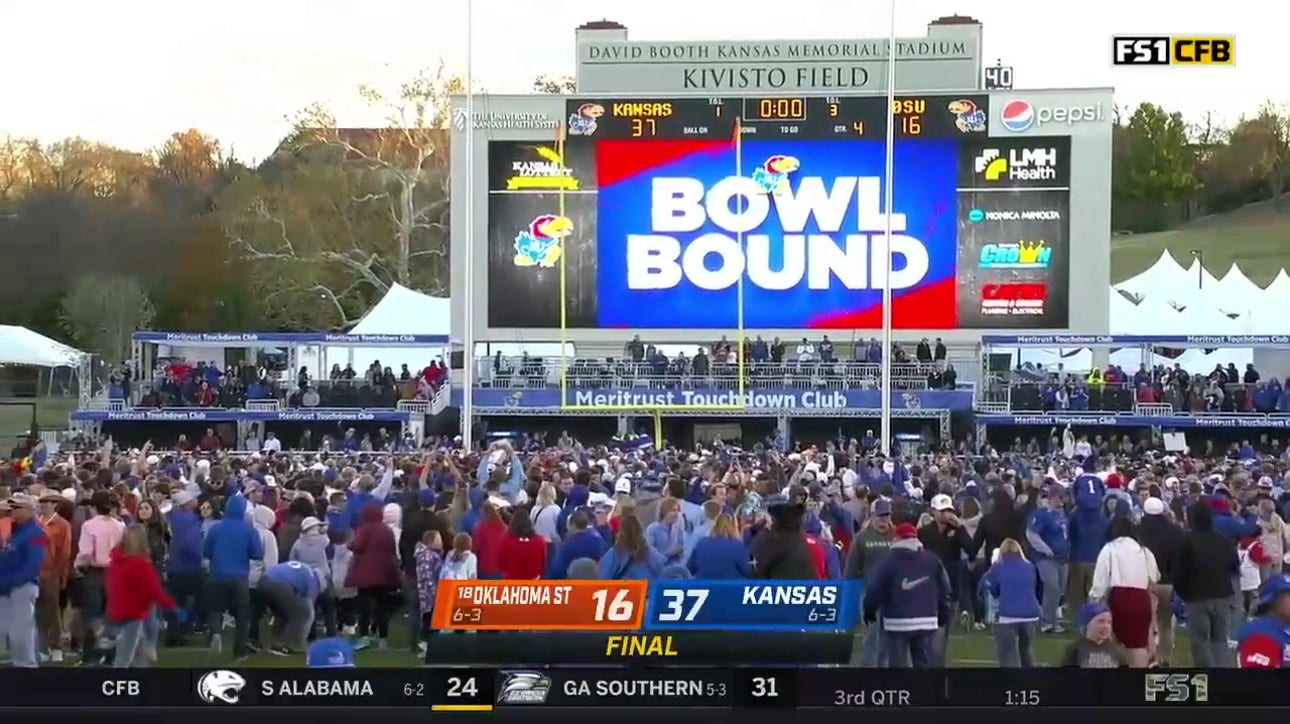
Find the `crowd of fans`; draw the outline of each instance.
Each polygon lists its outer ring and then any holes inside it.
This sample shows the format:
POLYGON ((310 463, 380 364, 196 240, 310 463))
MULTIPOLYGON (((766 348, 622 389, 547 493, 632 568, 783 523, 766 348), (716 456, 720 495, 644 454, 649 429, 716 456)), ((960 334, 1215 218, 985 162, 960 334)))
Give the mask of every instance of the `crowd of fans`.
POLYGON ((261 651, 285 656, 303 650, 311 638, 340 637, 355 649, 398 647, 433 656, 436 635, 429 626, 436 586, 442 579, 864 579, 862 659, 865 666, 942 667, 949 661, 952 626, 991 631, 1000 666, 1034 666, 1037 637, 1061 634, 1069 621, 1079 630, 1063 663, 1093 668, 1178 663, 1183 639, 1196 666, 1281 666, 1290 624, 1290 579, 1280 574, 1289 547, 1290 457, 1241 448, 1232 457, 1166 454, 1149 447, 1118 456, 1109 441, 1077 439, 1068 429, 1060 452, 883 457, 869 444, 841 441, 785 451, 763 444, 747 450, 718 444, 694 450, 656 449, 647 437, 588 448, 565 436, 551 445, 500 441, 471 452, 450 445, 408 453, 365 453, 349 444, 334 453, 295 455, 266 440, 261 452, 238 456, 192 446, 176 451, 118 449, 109 438, 91 454, 54 453, 37 444, 0 471, 0 628, 14 666, 32 667, 74 657, 85 665, 148 666, 169 646, 200 645, 241 660, 261 651))
POLYGON ((1028 363, 1016 367, 1007 378, 1012 410, 1129 412, 1139 405, 1169 405, 1173 411, 1181 413, 1290 413, 1290 391, 1276 377, 1265 380, 1253 364, 1247 364, 1243 374, 1232 363, 1225 367, 1218 364, 1209 374, 1189 373, 1178 364, 1149 367, 1143 363, 1132 375, 1118 365, 1110 365, 1085 372, 1067 371, 1060 363, 1050 370, 1028 363))
MULTIPOLYGON (((691 356, 679 351, 669 355, 662 347, 642 341, 638 335, 625 345, 622 357, 576 358, 567 365, 568 382, 571 386, 606 389, 628 387, 671 389, 697 386, 724 389, 737 389, 740 364, 735 343, 724 337, 712 344, 697 347, 691 356)), ((759 335, 744 340, 746 386, 799 389, 875 389, 882 384, 883 345, 875 339, 852 344, 851 356, 843 356, 827 334, 817 341, 805 337, 793 346, 777 337, 768 343, 759 335)), ((891 387, 895 389, 956 389, 959 375, 947 358, 947 348, 938 337, 934 344, 923 338, 911 356, 899 342, 892 345, 891 387)), ((559 387, 560 362, 526 354, 509 358, 498 351, 491 359, 482 385, 500 388, 534 388, 559 387)))
POLYGON ((350 365, 333 364, 326 379, 313 379, 306 367, 301 367, 294 378, 248 362, 223 367, 211 362, 172 358, 159 360, 150 379, 137 380, 128 364, 112 371, 107 390, 110 400, 127 400, 138 407, 202 407, 241 408, 251 401, 277 400, 280 404, 291 407, 343 407, 392 408, 400 400, 429 400, 448 378, 448 370, 442 359, 437 359, 416 373, 404 363, 398 372, 376 360, 361 374, 350 365))

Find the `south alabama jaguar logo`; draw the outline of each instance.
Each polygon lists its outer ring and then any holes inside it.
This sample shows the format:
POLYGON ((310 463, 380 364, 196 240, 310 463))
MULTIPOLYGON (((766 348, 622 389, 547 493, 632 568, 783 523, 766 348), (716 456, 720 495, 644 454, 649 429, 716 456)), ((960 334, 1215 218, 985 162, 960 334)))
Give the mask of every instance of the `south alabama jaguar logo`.
POLYGON ((551 214, 544 214, 533 219, 525 230, 520 231, 514 242, 515 254, 513 260, 515 265, 523 267, 537 266, 543 268, 552 268, 559 261, 562 251, 562 241, 574 231, 573 222, 567 217, 551 214))

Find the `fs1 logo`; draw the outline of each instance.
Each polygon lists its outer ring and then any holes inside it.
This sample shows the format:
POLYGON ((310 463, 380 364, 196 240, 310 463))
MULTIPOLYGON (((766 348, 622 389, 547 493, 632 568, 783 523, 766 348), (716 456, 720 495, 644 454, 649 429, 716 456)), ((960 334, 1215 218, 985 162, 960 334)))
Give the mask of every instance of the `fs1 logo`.
POLYGON ((1114 36, 1112 65, 1123 66, 1151 65, 1230 65, 1234 63, 1234 38, 1229 37, 1114 36))
POLYGON ((982 150, 981 154, 975 158, 974 165, 975 172, 983 177, 985 181, 993 183, 1003 180, 1022 181, 1054 181, 1057 177, 1058 154, 1056 148, 1037 148, 1009 149, 1007 157, 1003 156, 999 149, 988 148, 982 150))
POLYGON ((908 226, 905 214, 891 214, 892 239, 886 240, 887 216, 883 211, 881 178, 836 176, 827 183, 822 177, 798 176, 795 191, 787 182, 801 170, 797 158, 779 155, 770 157, 750 178, 734 176, 722 179, 706 189, 698 178, 654 177, 651 192, 651 234, 628 234, 626 241, 627 287, 633 290, 675 289, 684 279, 702 290, 717 291, 732 288, 743 277, 760 289, 781 291, 795 288, 805 279, 810 290, 828 290, 835 276, 848 290, 879 289, 888 258, 887 249, 906 260, 902 267, 890 269, 891 289, 906 289, 922 281, 931 266, 926 244, 904 233, 908 226), (773 213, 783 231, 782 236, 756 232, 773 213), (681 235, 696 233, 708 223, 728 233, 704 233, 684 244, 681 235), (843 223, 854 204, 858 228, 843 230, 843 223), (775 246, 782 246, 782 259, 772 263, 775 246), (715 269, 708 267, 709 256, 719 261, 715 269), (744 233, 742 248, 736 236, 744 233))
POLYGON ((1145 675, 1144 698, 1147 703, 1160 701, 1159 695, 1164 694, 1163 702, 1169 703, 1208 702, 1209 683, 1208 674, 1204 673, 1191 674, 1179 673, 1149 673, 1145 675))
POLYGON ((1032 241, 1023 240, 1016 243, 990 243, 981 248, 979 266, 983 269, 1048 269, 1051 260, 1052 250, 1047 248, 1044 240, 1032 241))

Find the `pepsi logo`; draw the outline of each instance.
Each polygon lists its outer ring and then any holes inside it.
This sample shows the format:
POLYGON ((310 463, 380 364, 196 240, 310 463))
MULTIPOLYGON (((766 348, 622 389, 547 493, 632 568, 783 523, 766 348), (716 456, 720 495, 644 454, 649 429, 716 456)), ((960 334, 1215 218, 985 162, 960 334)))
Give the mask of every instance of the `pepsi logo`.
POLYGON ((1029 102, 1022 100, 1014 100, 1007 103, 1002 109, 1000 119, 1003 126, 1008 130, 1014 132, 1022 132, 1028 129, 1034 124, 1036 114, 1035 110, 1029 102))

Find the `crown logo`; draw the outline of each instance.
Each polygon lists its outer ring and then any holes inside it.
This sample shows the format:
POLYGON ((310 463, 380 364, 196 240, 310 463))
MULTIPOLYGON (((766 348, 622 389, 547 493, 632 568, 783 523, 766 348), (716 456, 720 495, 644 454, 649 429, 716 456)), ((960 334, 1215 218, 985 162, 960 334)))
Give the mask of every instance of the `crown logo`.
POLYGON ((1021 241, 1018 243, 1019 249, 1019 262, 1023 264, 1031 264, 1046 263, 1050 255, 1050 251, 1046 247, 1044 239, 1036 241, 1021 241))

